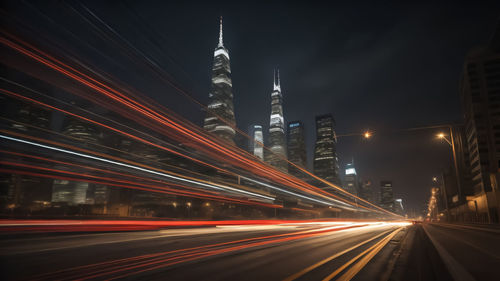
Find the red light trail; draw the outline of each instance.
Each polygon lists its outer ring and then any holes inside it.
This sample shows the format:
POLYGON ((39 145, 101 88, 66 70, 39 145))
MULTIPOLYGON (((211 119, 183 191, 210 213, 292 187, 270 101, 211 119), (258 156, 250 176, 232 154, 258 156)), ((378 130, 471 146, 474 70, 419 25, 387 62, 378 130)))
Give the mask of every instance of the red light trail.
MULTIPOLYGON (((1 43, 64 75, 101 94, 106 97, 111 101, 116 102, 136 112, 141 116, 147 118, 148 122, 155 121, 163 126, 153 126, 159 131, 164 133, 169 136, 176 135, 168 130, 172 130, 177 133, 179 138, 187 138, 195 143, 194 147, 203 151, 207 154, 215 158, 252 172, 256 175, 263 176, 276 182, 326 199, 337 200, 368 210, 393 214, 356 196, 348 193, 342 189, 323 180, 319 179, 340 192, 365 203, 368 207, 356 203, 325 191, 273 168, 266 164, 247 157, 248 153, 243 153, 237 148, 230 146, 225 146, 216 142, 210 138, 204 133, 199 132, 191 126, 182 125, 181 122, 174 120, 155 110, 144 105, 123 93, 73 68, 51 56, 39 50, 33 46, 3 31, 4 36, 10 37, 10 40, 5 37, 0 38, 1 43), (25 48, 11 40, 14 40, 27 47, 25 48), (227 156, 221 160, 220 154, 227 156)), ((118 131, 115 129, 101 123, 82 117, 87 121, 104 127, 111 130, 118 131)), ((3 93, 16 96, 19 98, 27 99, 20 95, 6 90, 2 90, 3 93)), ((119 132, 129 137, 142 141, 144 140, 124 132, 119 132)), ((94 97, 89 97, 89 93, 84 94, 76 93, 77 95, 81 95, 85 98, 92 100, 94 97)), ((167 148, 148 142, 164 150, 167 148)), ((52 109, 59 110, 52 106, 45 105, 52 109)), ((74 116, 76 115, 66 111, 65 113, 74 116)), ((189 159, 199 163, 201 161, 194 159, 189 159)), ((215 169, 219 170, 221 169, 211 165, 215 169)), ((31 102, 40 103, 30 99, 31 102)))
POLYGON ((38 280, 47 280, 51 279, 66 280, 71 280, 75 279, 84 280, 98 278, 105 278, 109 280, 123 278, 141 273, 207 257, 225 253, 238 251, 250 248, 267 245, 294 241, 326 234, 337 231, 357 228, 361 228, 371 225, 366 223, 354 223, 346 222, 327 227, 321 226, 306 230, 297 231, 288 233, 262 236, 194 247, 150 254, 109 261, 76 267, 36 276, 32 276, 38 280))

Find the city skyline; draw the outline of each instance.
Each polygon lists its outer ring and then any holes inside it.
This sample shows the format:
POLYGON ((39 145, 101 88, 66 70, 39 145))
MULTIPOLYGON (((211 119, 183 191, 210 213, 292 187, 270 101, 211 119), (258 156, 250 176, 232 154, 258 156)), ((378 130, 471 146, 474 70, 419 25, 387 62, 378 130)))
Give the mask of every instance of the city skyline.
MULTIPOLYGON (((430 130, 413 133, 394 133, 399 129, 454 122, 460 119, 458 84, 465 54, 474 46, 487 42, 493 31, 497 17, 494 9, 486 9, 481 5, 459 3, 451 9, 442 3, 431 6, 394 5, 390 14, 383 20, 374 16, 373 10, 381 10, 376 4, 368 3, 360 9, 354 4, 324 4, 314 8, 308 7, 303 11, 319 14, 314 20, 301 15, 302 9, 298 5, 281 6, 271 2, 266 11, 258 11, 262 19, 256 22, 247 10, 257 12, 257 8, 242 9, 237 5, 225 5, 221 8, 202 3, 203 9, 194 10, 184 4, 177 6, 177 13, 165 18, 160 10, 133 3, 129 6, 89 2, 87 6, 100 16, 117 11, 112 21, 112 26, 128 40, 137 33, 140 39, 155 34, 156 41, 145 39, 137 43, 137 47, 147 53, 196 99, 207 105, 214 45, 217 41, 219 31, 217 27, 220 15, 224 17, 224 37, 231 52, 232 81, 234 88, 234 105, 238 127, 247 128, 252 124, 268 124, 269 85, 273 83, 270 74, 278 66, 287 82, 283 87, 285 98, 285 117, 289 120, 303 120, 306 130, 306 148, 312 152, 314 145, 314 115, 330 113, 338 118, 337 130, 340 134, 361 132, 367 129, 375 130, 378 136, 367 142, 353 138, 341 138, 338 146, 341 167, 353 157, 357 160, 357 169, 360 174, 377 182, 385 178, 392 178, 402 190, 395 189, 396 196, 404 199, 409 209, 420 209, 427 198, 426 189, 430 184, 428 179, 447 167, 450 160, 449 150, 432 139, 436 131, 430 130), (446 75, 437 81, 428 69, 443 71, 446 75), (407 85, 413 85, 404 99, 399 95, 407 85), (436 45, 420 39, 425 37, 438 38, 436 45), (437 20, 439 28, 431 24, 432 19, 448 18, 445 22, 437 20), (414 167, 422 167, 422 176, 412 172, 414 167), (185 13, 197 18, 196 24, 190 22, 185 13), (333 15, 326 18, 323 11, 334 10, 333 15), (137 32, 146 26, 150 30, 141 35, 137 32), (422 15, 429 19, 422 24, 418 21, 422 15), (132 17, 129 9, 136 9, 138 14, 132 17), (360 16, 355 18, 346 17, 350 12, 360 16), (336 22, 344 23, 349 29, 341 28, 336 22), (412 163, 401 164, 407 158, 413 159, 412 163), (281 11, 296 17, 284 17, 281 11), (406 52, 415 52, 415 56, 407 56, 406 52), (417 78, 416 73, 422 73, 424 78, 417 78), (413 106, 408 108, 407 96, 413 106), (377 24, 364 25, 368 20, 377 24), (397 168, 402 172, 392 176, 397 168), (311 69, 307 73, 298 69, 311 69), (366 102, 356 103, 360 98, 366 102)), ((128 70, 119 72, 120 78, 150 94, 152 98, 175 112, 181 112, 194 123, 200 125, 206 114, 163 82, 131 74, 138 68, 123 60, 118 63, 100 59, 103 55, 89 50, 85 55, 89 63, 100 62, 104 70, 112 71, 117 65, 128 70)), ((12 4, 12 11, 20 14, 36 25, 43 20, 32 10, 20 10, 12 4)), ((57 20, 70 28, 78 25, 64 15, 57 20)), ((73 43, 75 39, 68 37, 58 42, 63 46, 73 43)), ((104 45, 100 53, 118 55, 104 45)), ((82 31, 79 37, 95 40, 94 36, 82 31)), ((312 157, 308 158, 308 168, 312 170, 312 157)), ((55 11, 42 10, 49 15, 55 11)))
POLYGON ((0 258, 4 280, 257 280, 414 280, 496 280, 500 263, 500 102, 500 2, 445 2, 413 3, 397 1, 323 2, 268 1, 264 4, 243 1, 195 2, 89 0, 39 2, 6 0, 1 4, 0 53, 0 238, 0 258))

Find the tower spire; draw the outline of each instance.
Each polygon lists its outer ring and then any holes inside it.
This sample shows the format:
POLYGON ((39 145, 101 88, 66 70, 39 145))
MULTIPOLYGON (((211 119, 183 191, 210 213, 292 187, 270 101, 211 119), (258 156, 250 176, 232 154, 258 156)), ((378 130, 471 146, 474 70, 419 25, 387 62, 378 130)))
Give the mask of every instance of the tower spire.
POLYGON ((277 70, 277 79, 278 81, 277 86, 280 87, 280 81, 279 68, 277 70))
POLYGON ((223 34, 222 19, 222 15, 220 18, 220 27, 219 40, 218 47, 223 47, 223 34))
POLYGON ((274 69, 274 76, 273 74, 274 79, 273 84, 274 88, 272 89, 276 90, 281 91, 280 83, 279 70, 280 69, 274 69))
POLYGON ((273 85, 275 88, 276 84, 276 69, 273 69, 273 85))

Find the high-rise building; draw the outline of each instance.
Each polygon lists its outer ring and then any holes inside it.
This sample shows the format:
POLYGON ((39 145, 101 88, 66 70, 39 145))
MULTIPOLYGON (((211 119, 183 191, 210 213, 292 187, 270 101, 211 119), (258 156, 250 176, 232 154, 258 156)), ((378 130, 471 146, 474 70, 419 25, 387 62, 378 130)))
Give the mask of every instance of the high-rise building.
POLYGON ((253 155, 262 160, 264 159, 264 154, 263 145, 264 141, 263 136, 263 129, 261 125, 252 125, 250 126, 249 135, 250 136, 249 143, 249 152, 253 155))
MULTIPOLYGON (((304 126, 301 121, 295 121, 291 122, 288 122, 287 135, 288 161, 296 165, 306 169, 307 163, 307 158, 305 140, 305 135, 304 126)), ((306 174, 299 169, 293 165, 289 164, 288 169, 289 173, 299 178, 303 179, 307 178, 306 174)))
POLYGON ((234 112, 230 61, 228 50, 223 46, 222 20, 221 16, 220 25, 219 41, 214 53, 214 61, 212 71, 211 89, 210 89, 207 115, 204 121, 204 129, 220 137, 233 144, 234 144, 235 130, 236 125, 234 112))
POLYGON ((362 182, 358 193, 360 197, 368 201, 373 203, 374 202, 373 197, 372 182, 369 180, 364 180, 362 182))
MULTIPOLYGON (((8 205, 10 209, 19 208, 25 208, 30 209, 39 202, 50 202, 52 186, 52 180, 38 177, 14 174, 10 174, 2 179, 5 184, 5 188, 0 195, 0 203, 8 205)), ((1 97, 0 102, 3 106, 3 114, 12 120, 9 125, 10 129, 22 131, 23 134, 34 134, 39 137, 45 133, 41 130, 50 129, 52 116, 52 111, 39 107, 6 97, 1 97)), ((47 92, 52 88, 47 88, 36 82, 30 81, 30 83, 35 85, 47 92)))
POLYGON ((282 103, 283 99, 281 91, 279 72, 274 74, 273 91, 271 94, 271 113, 270 118, 269 141, 269 150, 266 156, 266 161, 273 166, 283 171, 287 171, 288 166, 287 164, 285 127, 282 103))
POLYGON ((465 118, 465 134, 471 169, 472 185, 471 195, 465 196, 471 213, 475 213, 475 220, 486 222, 499 222, 500 212, 500 192, 499 188, 500 176, 500 69, 500 21, 493 36, 488 45, 473 49, 466 56, 460 87, 460 95, 465 118))
POLYGON ((329 114, 316 117, 316 140, 314 152, 313 166, 314 174, 317 176, 337 185, 340 185, 338 157, 337 158, 336 145, 337 141, 336 134, 334 129, 335 123, 333 116, 329 114))
MULTIPOLYGON (((94 204, 94 184, 86 182, 79 182, 64 180, 54 180, 52 188, 52 197, 51 201, 55 203, 66 203, 69 205, 90 204, 94 204)), ((70 139, 81 146, 91 146, 102 142, 103 137, 102 134, 96 126, 72 117, 67 117, 64 121, 64 125, 63 134, 71 138, 70 139)), ((101 191, 108 188, 103 186, 99 188, 101 191)))
POLYGON ((87 204, 87 194, 89 187, 89 183, 85 182, 78 182, 63 180, 55 179, 53 185, 52 202, 57 203, 63 202, 69 205, 87 204))
POLYGON ((354 166, 354 163, 350 163, 346 164, 344 180, 344 190, 345 190, 350 193, 357 196, 357 192, 359 187, 358 177, 354 166))
POLYGON ((394 212, 394 199, 392 181, 381 181, 380 192, 380 206, 385 209, 391 212, 394 212))

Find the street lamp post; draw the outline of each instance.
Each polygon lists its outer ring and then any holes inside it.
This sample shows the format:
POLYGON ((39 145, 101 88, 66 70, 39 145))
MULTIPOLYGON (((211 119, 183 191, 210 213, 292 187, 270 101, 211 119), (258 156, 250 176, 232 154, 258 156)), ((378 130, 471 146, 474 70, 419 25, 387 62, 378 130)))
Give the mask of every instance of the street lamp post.
MULTIPOLYGON (((458 196, 460 197, 462 193, 461 190, 461 183, 459 175, 459 171, 458 166, 456 154, 455 144, 452 127, 451 125, 447 125, 448 128, 450 133, 450 140, 447 139, 444 133, 439 133, 437 136, 438 138, 443 139, 451 146, 452 150, 452 154, 454 166, 457 185, 458 196)), ((445 205, 448 212, 448 200, 446 192, 446 188, 443 186, 445 194, 445 205)))

